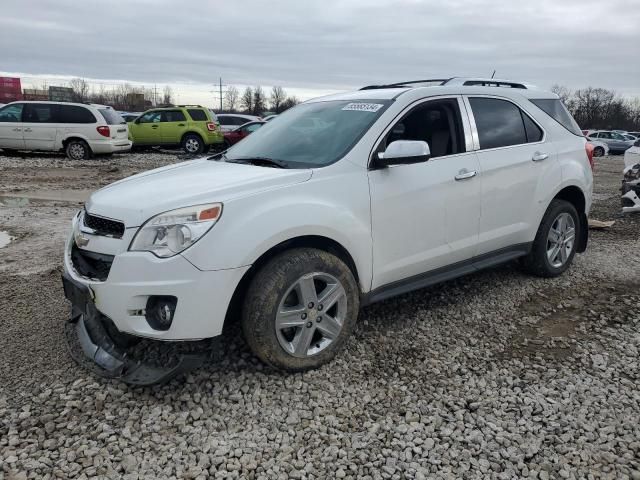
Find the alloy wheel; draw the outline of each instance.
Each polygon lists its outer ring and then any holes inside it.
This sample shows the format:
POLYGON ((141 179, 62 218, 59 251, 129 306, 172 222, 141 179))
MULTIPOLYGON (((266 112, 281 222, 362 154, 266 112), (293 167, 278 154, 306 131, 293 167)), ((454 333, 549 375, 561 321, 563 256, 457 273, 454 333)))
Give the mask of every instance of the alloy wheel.
POLYGON ((335 277, 326 273, 316 272, 304 275, 297 280, 288 288, 281 301, 278 308, 275 325, 277 338, 281 346, 286 352, 295 357, 306 357, 315 355, 325 349, 337 339, 341 332, 347 313, 347 295, 344 287, 335 277))
POLYGON ((185 143, 185 147, 188 152, 193 153, 197 152, 199 150, 200 146, 199 142, 195 139, 191 138, 188 138, 185 143))
POLYGON ((575 225, 573 217, 568 213, 565 212, 558 215, 552 224, 547 237, 547 257, 551 265, 556 268, 562 267, 568 260, 571 255, 575 242, 575 225))

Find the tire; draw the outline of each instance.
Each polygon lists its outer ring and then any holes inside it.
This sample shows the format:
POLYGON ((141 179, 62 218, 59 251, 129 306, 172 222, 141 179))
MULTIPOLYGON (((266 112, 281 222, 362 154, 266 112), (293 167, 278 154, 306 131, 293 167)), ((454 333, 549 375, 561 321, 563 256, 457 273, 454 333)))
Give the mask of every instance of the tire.
POLYGON ((353 330, 359 311, 359 292, 357 283, 351 271, 344 262, 335 256, 322 250, 303 248, 290 250, 276 256, 260 269, 253 279, 246 294, 242 315, 242 330, 247 343, 255 355, 267 364, 285 371, 296 372, 317 368, 331 361, 343 346, 353 330), (289 314, 278 317, 277 313, 289 309, 289 314), (323 295, 329 298, 322 304, 323 295), (325 308, 327 301, 331 303, 325 308))
POLYGON ((71 160, 85 160, 90 158, 91 154, 91 150, 87 143, 82 140, 71 140, 66 146, 65 150, 67 158, 71 160))
POLYGON ((569 268, 575 255, 578 240, 581 236, 581 225, 578 213, 572 204, 564 200, 554 199, 549 206, 538 229, 531 251, 522 261, 524 268, 530 273, 537 276, 549 278, 559 276, 569 268), (554 235, 564 247, 556 250, 557 244, 552 237, 551 230, 553 226, 554 235), (572 232, 573 236, 572 242, 569 240, 572 232), (564 226, 560 222, 564 219, 564 226))
POLYGON ((605 148, 597 146, 599 147, 595 147, 593 153, 594 157, 600 157, 604 156, 604 149, 605 148))
POLYGON ((195 155, 203 152, 205 144, 200 136, 195 134, 188 134, 183 137, 182 143, 182 148, 187 154, 191 154, 195 155))

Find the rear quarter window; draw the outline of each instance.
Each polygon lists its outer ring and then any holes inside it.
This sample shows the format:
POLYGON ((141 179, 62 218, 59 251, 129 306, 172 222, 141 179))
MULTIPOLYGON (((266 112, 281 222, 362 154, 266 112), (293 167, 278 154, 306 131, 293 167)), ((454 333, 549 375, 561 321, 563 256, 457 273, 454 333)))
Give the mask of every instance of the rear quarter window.
POLYGON ((209 121, 209 118, 206 113, 203 109, 188 109, 189 116, 191 117, 193 121, 209 121))
POLYGON ((583 136, 580 128, 575 121, 562 102, 558 99, 531 99, 530 101, 570 132, 579 136, 583 136))
POLYGON ((58 105, 58 122, 62 123, 77 124, 89 124, 96 123, 96 119, 92 112, 85 107, 70 105, 58 105))
POLYGON ((127 123, 124 120, 116 110, 110 109, 105 108, 103 109, 99 109, 100 114, 103 116, 108 125, 115 125, 127 123))

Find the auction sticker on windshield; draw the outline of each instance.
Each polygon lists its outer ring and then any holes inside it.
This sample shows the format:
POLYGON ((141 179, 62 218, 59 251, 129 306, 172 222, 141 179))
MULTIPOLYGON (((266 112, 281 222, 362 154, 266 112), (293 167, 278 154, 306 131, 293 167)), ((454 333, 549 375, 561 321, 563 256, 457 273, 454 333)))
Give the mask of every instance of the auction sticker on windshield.
POLYGON ((366 103, 349 103, 341 109, 347 111, 359 111, 372 112, 376 112, 385 105, 382 104, 366 103))

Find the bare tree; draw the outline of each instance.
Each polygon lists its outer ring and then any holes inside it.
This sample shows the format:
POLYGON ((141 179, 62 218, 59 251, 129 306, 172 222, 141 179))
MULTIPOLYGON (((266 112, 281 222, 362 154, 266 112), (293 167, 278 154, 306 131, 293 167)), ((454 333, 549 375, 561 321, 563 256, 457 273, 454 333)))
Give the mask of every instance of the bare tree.
POLYGON ((298 98, 294 96, 289 96, 291 97, 288 97, 282 102, 281 107, 281 112, 282 112, 299 104, 300 102, 298 98))
POLYGON ((69 82, 69 86, 73 91, 74 101, 79 102, 84 102, 88 100, 89 96, 90 87, 88 83, 85 79, 81 78, 74 78, 69 82))
POLYGON ((571 90, 564 86, 558 84, 554 84, 551 89, 553 93, 557 94, 561 101, 567 106, 570 100, 571 100, 572 94, 571 90))
POLYGON ((272 89, 270 99, 270 106, 271 110, 278 114, 282 112, 281 107, 287 96, 285 90, 280 86, 274 86, 272 89))
POLYGON ((254 102, 253 104, 254 98, 253 91, 251 87, 247 87, 241 97, 240 104, 243 110, 248 113, 252 113, 254 109, 254 102))
POLYGON ((173 103, 173 91, 171 87, 167 85, 167 86, 164 87, 163 94, 163 102, 161 102, 165 105, 172 105, 173 103))
POLYGON ((261 86, 256 86, 253 91, 254 100, 253 101, 253 108, 252 113, 255 115, 261 115, 266 109, 266 98, 263 90, 261 86))
POLYGON ((226 110, 230 112, 235 112, 238 106, 239 99, 240 95, 239 91, 236 86, 230 85, 227 89, 224 96, 224 105, 226 110))

